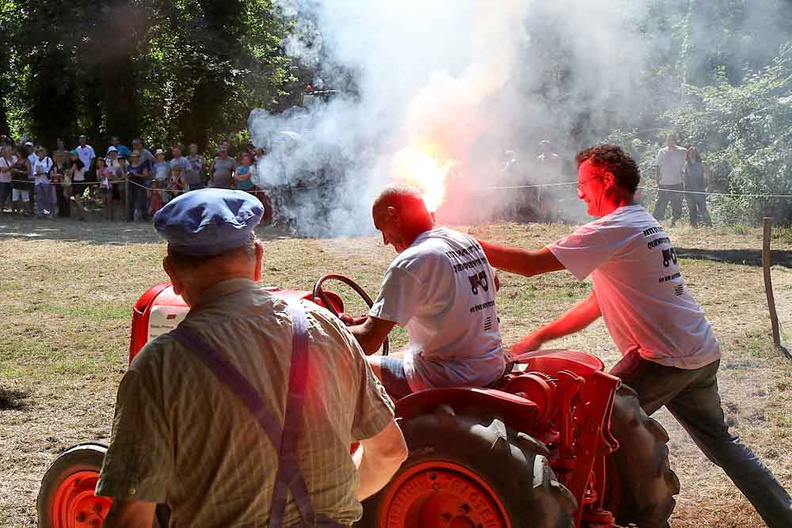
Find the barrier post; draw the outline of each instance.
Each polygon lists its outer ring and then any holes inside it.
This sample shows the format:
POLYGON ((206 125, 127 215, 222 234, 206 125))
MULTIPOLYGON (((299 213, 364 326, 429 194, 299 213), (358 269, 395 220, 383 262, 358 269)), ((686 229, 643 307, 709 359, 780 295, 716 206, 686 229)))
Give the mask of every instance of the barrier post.
POLYGON ((772 218, 768 217, 763 217, 763 237, 762 260, 764 283, 770 316, 772 332, 773 342, 776 348, 780 351, 782 355, 788 359, 792 359, 790 352, 781 344, 780 331, 780 327, 774 297, 774 293, 772 287, 772 281, 771 272, 772 258, 770 248, 772 229, 772 218))

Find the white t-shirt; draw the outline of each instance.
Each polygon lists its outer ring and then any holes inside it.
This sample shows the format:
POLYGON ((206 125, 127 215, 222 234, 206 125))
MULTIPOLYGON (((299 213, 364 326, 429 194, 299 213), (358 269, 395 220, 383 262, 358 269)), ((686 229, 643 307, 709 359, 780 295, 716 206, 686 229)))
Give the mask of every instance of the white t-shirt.
POLYGON ((669 150, 669 147, 664 147, 658 152, 655 164, 660 169, 660 185, 681 185, 683 182, 683 171, 686 159, 686 149, 679 147, 673 150, 669 150))
POLYGON ((35 165, 38 161, 38 157, 36 153, 32 153, 28 155, 29 167, 29 178, 34 180, 35 176, 35 165))
POLYGON ((33 165, 34 179, 34 184, 49 184, 50 182, 49 173, 53 166, 53 162, 51 158, 47 156, 41 159, 36 158, 35 164, 33 165))
POLYGON ((94 150, 90 145, 85 145, 85 147, 77 146, 76 149, 79 158, 85 166, 85 170, 89 170, 91 165, 91 161, 96 157, 94 150))
POLYGON ((380 292, 369 313, 373 317, 394 322, 406 328, 411 342, 404 361, 405 373, 411 389, 415 391, 432 387, 457 386, 484 386, 498 379, 504 372, 506 360, 502 346, 495 304, 495 290, 493 272, 478 242, 470 236, 445 228, 435 228, 418 236, 411 246, 397 256, 387 270, 380 292))
POLYGON ((590 275, 606 326, 620 351, 624 354, 636 349, 644 359, 664 365, 685 369, 695 369, 709 364, 720 357, 719 343, 702 309, 688 293, 671 242, 655 219, 640 205, 622 206, 612 213, 581 227, 578 231, 546 247, 580 281, 590 275))

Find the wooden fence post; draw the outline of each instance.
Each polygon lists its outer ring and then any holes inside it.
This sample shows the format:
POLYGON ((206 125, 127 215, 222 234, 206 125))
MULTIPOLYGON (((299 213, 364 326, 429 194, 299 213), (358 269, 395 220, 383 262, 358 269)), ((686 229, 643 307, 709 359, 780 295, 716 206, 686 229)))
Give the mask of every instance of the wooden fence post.
POLYGON ((765 288, 770 315, 773 340, 775 346, 786 358, 792 359, 789 351, 782 345, 780 335, 780 327, 774 297, 772 286, 771 269, 771 253, 770 248, 772 224, 772 218, 768 217, 763 217, 763 237, 762 262, 765 288))

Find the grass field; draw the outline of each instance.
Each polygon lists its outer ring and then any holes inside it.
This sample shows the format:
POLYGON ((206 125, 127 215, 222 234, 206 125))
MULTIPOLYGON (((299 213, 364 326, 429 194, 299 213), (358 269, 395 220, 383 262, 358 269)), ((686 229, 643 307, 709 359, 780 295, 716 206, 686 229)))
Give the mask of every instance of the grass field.
MULTIPOLYGON (((165 249, 149 225, 138 224, 0 219, 0 526, 36 526, 35 501, 40 480, 49 463, 68 446, 85 440, 108 440, 116 388, 126 368, 130 310, 137 297, 150 286, 167 278, 159 265, 165 249)), ((760 267, 755 264, 762 234, 754 229, 693 230, 679 227, 669 231, 680 254, 697 258, 683 258, 683 271, 695 298, 703 305, 722 343, 721 392, 730 424, 757 451, 786 486, 792 488, 792 367, 773 350, 760 267)), ((374 294, 386 267, 395 254, 377 238, 313 240, 291 238, 281 232, 261 230, 265 243, 264 283, 292 289, 308 289, 322 273, 344 272, 374 294)), ((670 433, 671 462, 683 485, 673 520, 674 527, 751 527, 763 524, 721 470, 709 463, 668 413, 661 411, 657 416, 670 433)), ((589 287, 564 272, 531 279, 502 274, 498 303, 505 343, 511 343, 538 325, 555 317, 588 293, 589 287)), ((482 238, 536 248, 571 230, 569 226, 499 224, 473 227, 472 231, 482 238)), ((552 345, 591 351, 611 365, 619 358, 601 322, 582 333, 552 345)), ((782 323, 792 330, 792 269, 776 266, 773 277, 782 323)), ((774 240, 777 260, 789 265, 792 243, 787 235, 774 240)), ((405 341, 403 333, 396 334, 396 346, 405 341)))

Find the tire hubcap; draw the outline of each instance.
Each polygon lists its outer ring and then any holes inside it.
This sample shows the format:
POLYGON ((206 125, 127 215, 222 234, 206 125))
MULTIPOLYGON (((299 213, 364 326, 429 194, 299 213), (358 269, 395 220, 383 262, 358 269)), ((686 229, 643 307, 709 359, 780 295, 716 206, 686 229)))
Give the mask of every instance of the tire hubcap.
POLYGON ((52 517, 57 524, 52 528, 97 528, 101 526, 110 509, 113 499, 98 497, 94 494, 99 475, 94 471, 79 471, 67 477, 58 488, 53 503, 52 517))
POLYGON ((511 528, 504 505, 490 485, 475 473, 466 468, 453 463, 437 461, 427 461, 412 466, 398 476, 386 491, 381 507, 378 524, 379 528, 406 528, 418 526, 425 528, 511 528))

